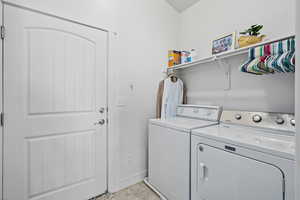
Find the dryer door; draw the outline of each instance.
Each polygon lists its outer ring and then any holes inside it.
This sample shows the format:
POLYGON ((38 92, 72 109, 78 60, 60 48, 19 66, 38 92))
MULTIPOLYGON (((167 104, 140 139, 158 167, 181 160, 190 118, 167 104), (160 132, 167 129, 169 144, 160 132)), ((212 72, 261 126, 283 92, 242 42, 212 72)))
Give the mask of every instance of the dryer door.
POLYGON ((192 179, 197 178, 196 184, 192 196, 192 200, 255 200, 284 200, 284 176, 280 169, 272 165, 238 155, 203 144, 199 144, 195 163, 197 166, 192 173, 192 179))

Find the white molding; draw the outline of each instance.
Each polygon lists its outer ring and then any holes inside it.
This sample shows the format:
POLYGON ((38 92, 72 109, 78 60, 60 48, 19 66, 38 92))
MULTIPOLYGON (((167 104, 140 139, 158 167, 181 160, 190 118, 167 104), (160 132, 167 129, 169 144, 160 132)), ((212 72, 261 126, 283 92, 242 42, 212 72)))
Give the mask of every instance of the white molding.
POLYGON ((117 65, 116 61, 117 57, 115 49, 118 42, 118 34, 114 32, 109 32, 108 45, 108 76, 107 74, 108 82, 108 189, 107 187, 109 193, 113 193, 119 191, 119 178, 120 168, 119 170, 120 162, 120 155, 118 151, 119 142, 118 127, 118 112, 116 107, 117 103, 116 99, 117 93, 116 87, 118 82, 117 71, 117 65))
POLYGON ((3 5, 7 5, 23 9, 27 10, 41 14, 52 17, 66 21, 80 25, 99 30, 107 32, 110 30, 102 28, 88 24, 75 20, 68 18, 64 17, 54 14, 47 12, 42 11, 34 8, 29 7, 19 4, 10 2, 6 0, 2 0, 3 5))
POLYGON ((163 194, 159 192, 160 191, 156 189, 149 181, 148 177, 147 176, 144 180, 144 183, 154 192, 159 196, 161 200, 167 200, 167 199, 163 194))
POLYGON ((118 191, 126 188, 133 185, 143 181, 147 175, 148 170, 144 170, 140 172, 133 175, 120 180, 119 187, 118 186, 118 191))

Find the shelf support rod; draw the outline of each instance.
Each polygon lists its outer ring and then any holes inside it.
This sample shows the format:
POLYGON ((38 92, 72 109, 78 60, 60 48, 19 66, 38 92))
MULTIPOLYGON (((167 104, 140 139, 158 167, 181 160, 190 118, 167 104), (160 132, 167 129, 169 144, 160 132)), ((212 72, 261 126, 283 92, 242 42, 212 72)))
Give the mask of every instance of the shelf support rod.
POLYGON ((226 59, 222 59, 218 58, 216 60, 218 64, 219 68, 220 68, 224 70, 225 78, 226 84, 225 82, 224 90, 226 91, 231 89, 231 67, 227 60, 226 59))

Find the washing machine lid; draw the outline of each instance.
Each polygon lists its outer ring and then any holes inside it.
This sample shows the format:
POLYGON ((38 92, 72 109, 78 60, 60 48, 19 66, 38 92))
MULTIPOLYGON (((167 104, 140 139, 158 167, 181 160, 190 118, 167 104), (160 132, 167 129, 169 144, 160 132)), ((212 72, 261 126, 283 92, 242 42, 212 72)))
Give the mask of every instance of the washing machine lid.
POLYGON ((149 123, 153 125, 155 125, 159 126, 173 129, 186 132, 190 132, 193 129, 206 127, 219 124, 218 123, 218 122, 202 120, 189 118, 183 117, 173 117, 175 118, 163 119, 150 119, 149 123))
POLYGON ((267 130, 263 129, 248 127, 238 125, 234 125, 221 123, 220 125, 198 129, 192 131, 192 134, 198 136, 203 137, 214 140, 247 148, 258 151, 263 152, 282 157, 294 160, 295 158, 295 137, 292 135, 284 134, 280 134, 276 131, 267 130))

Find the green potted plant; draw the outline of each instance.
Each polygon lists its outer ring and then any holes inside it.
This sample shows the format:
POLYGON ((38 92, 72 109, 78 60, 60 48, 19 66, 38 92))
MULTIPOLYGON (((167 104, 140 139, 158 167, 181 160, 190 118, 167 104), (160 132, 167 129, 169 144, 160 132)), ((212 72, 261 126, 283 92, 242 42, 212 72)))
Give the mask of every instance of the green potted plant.
POLYGON ((242 47, 244 47, 261 42, 266 36, 264 35, 260 35, 260 32, 263 27, 263 25, 259 25, 257 24, 252 26, 246 30, 242 32, 240 32, 241 35, 245 35, 244 36, 240 36, 238 40, 239 45, 240 49, 242 47))

